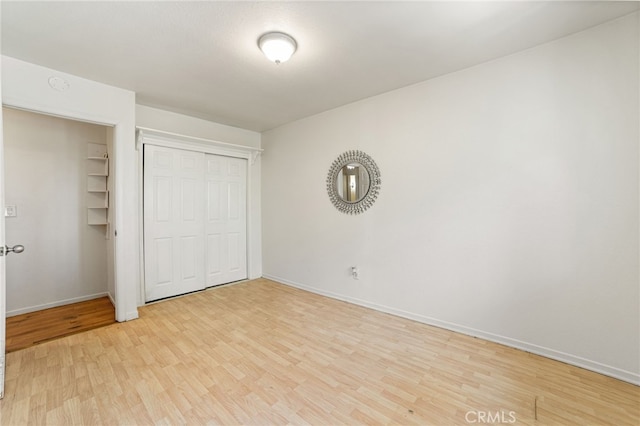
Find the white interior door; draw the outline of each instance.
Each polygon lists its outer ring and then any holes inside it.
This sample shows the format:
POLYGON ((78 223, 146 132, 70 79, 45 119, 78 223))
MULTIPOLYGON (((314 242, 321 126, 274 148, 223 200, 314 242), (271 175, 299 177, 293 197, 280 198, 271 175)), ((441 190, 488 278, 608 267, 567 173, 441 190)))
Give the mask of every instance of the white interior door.
POLYGON ((204 177, 203 164, 205 154, 189 151, 146 145, 144 151, 144 208, 145 282, 146 301, 150 301, 203 289, 205 288, 204 259, 204 177))
POLYGON ((246 188, 247 160, 243 159, 207 154, 205 158, 206 168, 207 207, 206 230, 206 286, 212 286, 240 280, 247 278, 246 233, 246 188))
MULTIPOLYGON (((5 255, 0 256, 0 398, 4 397, 5 361, 6 339, 6 268, 5 255)), ((2 113, 0 108, 0 247, 4 248, 6 243, 5 238, 5 223, 4 180, 4 150, 2 113)))

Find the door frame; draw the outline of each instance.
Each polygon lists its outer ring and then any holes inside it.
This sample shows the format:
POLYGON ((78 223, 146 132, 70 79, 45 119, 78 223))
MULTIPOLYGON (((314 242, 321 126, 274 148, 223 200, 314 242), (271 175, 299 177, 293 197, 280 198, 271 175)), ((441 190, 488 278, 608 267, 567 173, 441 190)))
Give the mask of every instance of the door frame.
POLYGON ((5 106, 68 119, 113 127, 114 199, 114 212, 110 235, 114 240, 114 292, 116 320, 122 322, 138 318, 138 313, 135 295, 139 268, 138 259, 135 252, 140 250, 137 238, 137 206, 135 202, 136 193, 126 183, 135 180, 135 96, 133 92, 99 83, 2 55, 2 104, 5 106), (51 81, 64 81, 66 85, 62 90, 51 81))
MULTIPOLYGON (((110 224, 109 229, 110 234, 109 238, 113 238, 113 271, 115 294, 113 295, 116 320, 121 322, 137 318, 137 312, 135 317, 127 317, 126 313, 126 307, 123 302, 125 292, 122 286, 121 280, 118 280, 118 256, 119 248, 118 239, 114 237, 113 232, 116 232, 118 228, 118 214, 113 214, 114 223, 110 224)), ((52 113, 47 111, 29 108, 23 105, 17 106, 9 102, 2 102, 2 107, 12 108, 26 111, 34 113, 58 117, 64 119, 94 124, 113 128, 113 140, 112 144, 114 153, 112 160, 116 171, 115 176, 118 174, 117 167, 116 142, 116 134, 118 133, 117 124, 113 123, 109 123, 108 119, 100 120, 83 118, 82 114, 72 116, 58 113, 52 113)), ((110 194, 113 198, 117 199, 119 190, 117 184, 114 187, 114 194, 110 194)), ((4 287, 4 294, 6 300, 6 287, 4 287)))
POLYGON ((252 256, 251 243, 258 233, 253 228, 251 220, 255 218, 252 179, 257 159, 263 151, 262 149, 185 135, 138 126, 136 132, 136 149, 138 153, 138 207, 140 212, 139 219, 139 243, 141 248, 140 253, 140 285, 138 295, 139 305, 143 305, 145 301, 145 291, 144 228, 144 222, 143 205, 144 201, 143 146, 146 144, 169 148, 185 150, 243 159, 247 160, 246 193, 246 241, 247 275, 249 279, 256 278, 251 275, 251 271, 259 269, 257 264, 260 260, 252 256))

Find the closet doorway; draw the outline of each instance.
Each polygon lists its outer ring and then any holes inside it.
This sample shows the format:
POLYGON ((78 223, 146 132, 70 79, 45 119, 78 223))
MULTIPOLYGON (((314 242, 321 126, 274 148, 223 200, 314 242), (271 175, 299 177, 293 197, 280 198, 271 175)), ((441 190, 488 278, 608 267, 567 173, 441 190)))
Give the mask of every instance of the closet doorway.
POLYGON ((145 301, 149 302, 247 278, 247 159, 237 158, 200 152, 145 144, 144 149, 144 206, 145 301))
POLYGON ((25 248, 24 252, 7 262, 7 317, 29 314, 46 309, 107 297, 114 303, 115 288, 114 281, 113 240, 109 239, 109 224, 111 220, 109 196, 110 182, 109 175, 113 175, 113 167, 110 162, 113 140, 113 129, 107 126, 73 120, 22 110, 3 107, 5 171, 6 240, 14 244, 22 244, 25 248))

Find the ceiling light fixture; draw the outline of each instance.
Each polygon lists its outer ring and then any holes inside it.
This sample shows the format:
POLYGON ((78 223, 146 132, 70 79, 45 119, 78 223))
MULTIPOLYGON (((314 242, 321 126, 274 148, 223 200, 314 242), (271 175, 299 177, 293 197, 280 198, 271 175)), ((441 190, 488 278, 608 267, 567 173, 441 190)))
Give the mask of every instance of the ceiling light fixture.
POLYGON ((290 58, 297 49, 296 41, 290 36, 286 34, 278 32, 273 32, 262 35, 257 42, 259 47, 268 59, 278 64, 285 62, 290 59, 290 58))

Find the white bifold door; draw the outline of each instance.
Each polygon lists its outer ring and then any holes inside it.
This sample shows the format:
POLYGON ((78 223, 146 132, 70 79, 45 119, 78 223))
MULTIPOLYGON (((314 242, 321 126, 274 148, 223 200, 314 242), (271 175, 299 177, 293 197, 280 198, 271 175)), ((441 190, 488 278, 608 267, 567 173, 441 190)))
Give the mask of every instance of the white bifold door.
POLYGON ((246 241, 246 186, 247 160, 151 145, 144 145, 144 218, 145 300, 151 301, 203 289, 207 287, 222 284, 247 278, 246 241))

